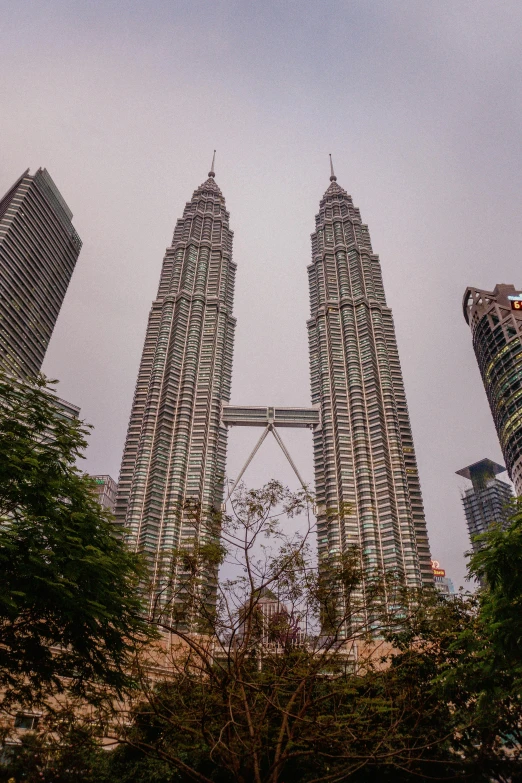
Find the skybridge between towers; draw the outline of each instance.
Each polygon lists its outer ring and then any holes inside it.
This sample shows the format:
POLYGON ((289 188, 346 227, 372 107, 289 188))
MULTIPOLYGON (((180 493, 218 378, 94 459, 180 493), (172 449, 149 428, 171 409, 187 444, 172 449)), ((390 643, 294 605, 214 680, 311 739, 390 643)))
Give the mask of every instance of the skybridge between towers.
MULTIPOLYGON (((165 251, 156 298, 151 307, 121 469, 115 515, 133 549, 146 553, 151 569, 149 611, 172 611, 172 596, 183 595, 184 571, 178 567, 175 552, 197 546, 207 538, 207 526, 194 523, 192 500, 208 513, 230 498, 268 435, 275 438, 303 488, 304 482, 282 439, 288 427, 312 430, 318 562, 360 546, 363 579, 372 581, 376 571, 399 573, 409 588, 433 587, 433 573, 415 453, 391 309, 386 302, 379 257, 373 252, 369 230, 348 192, 340 186, 331 164, 330 182, 319 203, 312 240, 311 262, 307 267, 310 296, 310 316, 307 321, 312 407, 242 406, 230 405, 235 319, 233 312, 236 265, 232 257, 233 235, 224 196, 215 180, 215 157, 207 178, 193 193, 175 227, 171 244, 165 251), (258 441, 240 472, 224 486, 229 427, 259 427, 258 441)), ((205 593, 214 601, 218 567, 203 575, 205 593)))
POLYGON ((278 432, 278 428, 306 428, 316 431, 321 427, 320 406, 306 407, 242 406, 222 404, 221 419, 223 425, 227 427, 239 426, 248 427, 263 427, 263 433, 242 468, 227 495, 227 500, 231 497, 248 467, 267 436, 271 432, 295 473, 303 489, 307 488, 292 458, 278 432))

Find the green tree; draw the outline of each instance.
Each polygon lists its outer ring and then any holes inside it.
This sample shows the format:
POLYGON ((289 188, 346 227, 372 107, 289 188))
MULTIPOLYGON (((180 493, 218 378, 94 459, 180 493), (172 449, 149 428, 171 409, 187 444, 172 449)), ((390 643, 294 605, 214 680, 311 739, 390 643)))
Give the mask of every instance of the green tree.
POLYGON ((73 714, 64 709, 58 715, 48 714, 40 721, 38 733, 28 732, 20 738, 18 743, 7 744, 4 748, 0 768, 0 783, 6 783, 13 780, 17 783, 112 783, 112 779, 108 776, 109 756, 100 745, 100 729, 84 720, 81 724, 73 714))
POLYGON ((522 671, 522 499, 517 499, 513 503, 509 526, 504 531, 501 526, 496 526, 480 537, 482 546, 470 559, 470 574, 482 580, 485 586, 480 595, 481 617, 488 630, 491 651, 497 665, 509 665, 516 675, 519 685, 522 671))
POLYGON ((470 575, 479 578, 483 585, 473 599, 474 607, 470 620, 455 638, 451 648, 451 664, 447 663, 439 681, 443 688, 441 696, 473 715, 473 719, 459 737, 461 752, 467 756, 482 754, 494 780, 521 780, 522 774, 519 768, 522 761, 522 502, 517 498, 513 503, 509 526, 505 529, 496 526, 480 537, 481 549, 471 556, 469 569, 470 575))
POLYGON ((130 715, 124 715, 118 735, 128 747, 119 751, 119 761, 139 755, 167 765, 175 780, 205 783, 279 783, 333 781, 414 780, 424 778, 489 780, 493 779, 473 748, 477 734, 466 734, 467 760, 460 753, 459 738, 474 722, 465 705, 473 705, 473 693, 462 691, 455 706, 443 693, 451 687, 441 680, 446 666, 454 667, 463 652, 453 646, 475 621, 474 606, 463 599, 450 604, 433 592, 409 594, 395 575, 368 580, 362 592, 360 553, 357 549, 315 567, 308 538, 313 531, 311 522, 300 536, 284 533, 287 515, 308 514, 308 499, 304 493, 292 494, 275 481, 260 490, 243 491, 234 502, 234 514, 221 518, 224 565, 231 577, 219 582, 217 610, 210 613, 199 575, 206 566, 204 552, 196 552, 177 595, 171 596, 176 613, 166 606, 157 620, 170 635, 172 651, 151 681, 146 664, 141 671, 141 691, 130 715), (183 606, 192 617, 202 618, 194 631, 183 616, 183 606))
POLYGON ((138 559, 127 550, 116 535, 110 514, 99 505, 93 492, 92 480, 75 466, 85 447, 87 431, 81 422, 65 418, 57 405, 52 386, 43 376, 34 382, 24 383, 1 377, 0 383, 0 565, 2 588, 0 592, 0 686, 4 705, 37 700, 67 685, 75 692, 94 698, 99 686, 113 688, 117 694, 129 683, 129 669, 136 646, 151 633, 142 619, 138 587, 142 572, 138 559))
MULTIPOLYGON (((498 633, 518 605, 517 577, 499 567, 518 545, 518 517, 507 532, 493 531, 485 541, 484 553, 472 561, 473 572, 487 577, 488 587, 474 595, 461 594, 448 601, 432 590, 411 593, 394 574, 365 580, 365 591, 361 589, 361 556, 356 548, 317 567, 309 540, 313 530, 307 493, 292 494, 276 481, 259 490, 242 491, 234 502, 233 514, 220 516, 221 544, 175 552, 178 578, 158 603, 155 621, 167 634, 167 644, 145 649, 136 658, 136 677, 140 687, 129 693, 125 708, 114 715, 88 716, 71 709, 64 719, 59 715, 46 738, 26 738, 24 747, 12 755, 10 769, 21 775, 24 765, 43 780, 69 783, 67 775, 72 768, 79 783, 188 783, 332 783, 348 780, 358 783, 452 780, 516 783, 521 780, 522 712, 519 682, 521 656, 507 631, 498 633), (200 574, 221 562, 226 571, 217 587, 217 605, 214 609, 200 574), (293 535, 285 532, 287 516, 305 515, 305 531, 293 535), (120 743, 116 750, 100 753, 97 737, 104 735, 120 743), (500 583, 487 576, 486 567, 506 581, 508 603, 500 583)), ((522 566, 520 549, 509 568, 522 566)), ((194 508, 197 524, 205 525, 203 516, 194 508)))

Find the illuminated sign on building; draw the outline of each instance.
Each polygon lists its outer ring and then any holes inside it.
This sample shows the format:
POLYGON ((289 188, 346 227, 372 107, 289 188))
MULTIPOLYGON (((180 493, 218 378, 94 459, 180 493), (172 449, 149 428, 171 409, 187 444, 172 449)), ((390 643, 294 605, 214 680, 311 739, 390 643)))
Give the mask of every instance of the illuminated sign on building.
POLYGON ((514 310, 522 310, 522 294, 515 294, 517 295, 512 295, 508 296, 508 300, 510 300, 511 304, 511 309, 514 310))
POLYGON ((434 576, 436 576, 445 577, 446 573, 445 570, 440 568, 440 563, 437 561, 432 560, 431 563, 434 576))

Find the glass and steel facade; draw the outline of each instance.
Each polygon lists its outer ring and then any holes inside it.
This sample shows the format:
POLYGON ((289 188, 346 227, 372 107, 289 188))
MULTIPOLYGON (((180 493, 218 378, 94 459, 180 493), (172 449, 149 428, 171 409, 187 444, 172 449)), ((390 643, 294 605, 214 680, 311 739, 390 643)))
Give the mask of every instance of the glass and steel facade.
MULTIPOLYGON (((208 541, 211 534, 204 520, 221 508, 224 486, 227 430, 221 420, 222 403, 230 400, 233 342, 235 323, 232 313, 236 266, 232 260, 232 235, 224 198, 211 171, 208 178, 193 194, 175 228, 173 240, 164 257, 157 296, 151 308, 121 468, 115 514, 117 521, 126 528, 128 537, 134 548, 147 556, 151 568, 150 612, 158 595, 167 607, 178 586, 178 562, 172 559, 173 549, 189 550, 208 541), (201 505, 201 518, 198 523, 186 508, 192 503, 201 505)), ((206 574, 207 589, 211 590, 218 574, 206 574)))
POLYGON ((465 292, 463 302, 464 317, 471 329, 474 349, 508 472, 518 494, 522 494, 522 308, 522 299, 518 303, 516 299, 519 294, 513 285, 499 284, 491 292, 470 287, 465 292))
POLYGON ((488 459, 484 459, 455 472, 470 480, 473 485, 462 492, 462 501, 473 551, 477 551, 479 546, 476 540, 476 536, 483 534, 494 524, 506 525, 509 514, 508 506, 513 497, 513 493, 510 485, 496 478, 497 474, 505 472, 505 467, 488 459))
POLYGON ((41 168, 33 175, 25 172, 0 201, 0 368, 13 375, 24 378, 36 376, 40 370, 82 243, 72 224, 72 214, 47 171, 41 168))
POLYGON ((321 201, 312 240, 312 263, 308 268, 312 317, 308 322, 312 402, 320 407, 322 426, 314 431, 314 447, 319 561, 347 551, 354 545, 360 548, 364 573, 370 574, 394 571, 410 587, 434 586, 431 560, 416 460, 391 310, 386 303, 379 259, 372 251, 369 232, 351 198, 337 182, 332 172, 331 183, 321 201))

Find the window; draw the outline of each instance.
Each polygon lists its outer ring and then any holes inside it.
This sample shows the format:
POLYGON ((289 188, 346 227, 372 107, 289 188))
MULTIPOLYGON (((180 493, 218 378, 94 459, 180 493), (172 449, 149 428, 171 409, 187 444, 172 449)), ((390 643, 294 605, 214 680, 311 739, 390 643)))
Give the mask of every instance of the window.
POLYGON ((20 712, 16 715, 15 722, 15 728, 26 730, 34 730, 38 727, 39 717, 35 715, 20 712))

